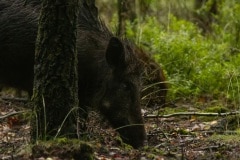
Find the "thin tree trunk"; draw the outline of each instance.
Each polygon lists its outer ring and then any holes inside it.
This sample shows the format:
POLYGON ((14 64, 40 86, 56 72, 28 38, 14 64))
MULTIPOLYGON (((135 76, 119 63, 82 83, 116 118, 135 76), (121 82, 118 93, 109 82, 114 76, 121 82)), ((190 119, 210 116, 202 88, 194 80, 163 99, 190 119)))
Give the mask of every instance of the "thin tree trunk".
POLYGON ((213 24, 216 20, 216 15, 218 15, 218 6, 221 2, 221 0, 195 0, 195 2, 194 6, 196 13, 195 11, 194 15, 196 19, 197 20, 195 20, 200 28, 202 28, 204 34, 205 33, 211 32, 212 28, 212 22, 213 24))
POLYGON ((135 0, 118 0, 118 19, 119 17, 118 24, 118 31, 117 35, 121 36, 126 34, 126 22, 128 19, 131 23, 132 22, 136 19, 136 9, 135 0))

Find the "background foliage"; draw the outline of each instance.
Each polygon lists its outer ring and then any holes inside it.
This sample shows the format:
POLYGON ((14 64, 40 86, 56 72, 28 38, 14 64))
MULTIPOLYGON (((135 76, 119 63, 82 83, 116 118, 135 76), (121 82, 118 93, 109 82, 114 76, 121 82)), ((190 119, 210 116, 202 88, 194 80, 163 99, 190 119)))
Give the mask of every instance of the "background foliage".
MULTIPOLYGON (((234 104, 239 104, 239 99, 240 55, 240 2, 236 0, 224 0, 216 1, 218 13, 214 14, 210 12, 210 8, 214 0, 208 0, 200 7, 196 9, 194 0, 186 0, 182 1, 174 0, 169 1, 161 0, 147 0, 146 3, 148 7, 145 13, 140 12, 134 22, 127 22, 126 36, 136 42, 149 52, 163 68, 170 84, 168 99, 171 100, 186 98, 197 98, 205 96, 225 102, 234 102, 234 104), (205 21, 207 29, 201 27, 200 23, 205 21), (210 15, 213 20, 209 23, 210 15), (203 21, 198 20, 203 18, 203 21)), ((112 29, 116 31, 117 11, 116 1, 105 0, 98 4, 103 18, 112 29), (105 6, 115 6, 106 9, 105 6)))

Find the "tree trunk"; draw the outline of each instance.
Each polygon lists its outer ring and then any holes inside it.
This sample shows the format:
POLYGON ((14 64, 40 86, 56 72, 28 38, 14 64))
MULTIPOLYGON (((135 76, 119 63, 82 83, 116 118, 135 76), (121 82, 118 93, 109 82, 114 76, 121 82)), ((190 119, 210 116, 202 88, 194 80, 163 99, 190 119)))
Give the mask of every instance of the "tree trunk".
POLYGON ((32 140, 43 139, 61 134, 61 135, 76 134, 73 127, 76 121, 78 102, 77 63, 76 41, 77 35, 77 20, 79 5, 79 0, 42 0, 42 7, 39 20, 38 34, 36 42, 34 74, 34 88, 33 92, 34 114, 31 125, 32 129, 31 136, 32 140))
POLYGON ((142 20, 144 20, 146 15, 150 13, 148 13, 150 9, 151 0, 138 0, 139 5, 138 9, 139 7, 139 12, 138 17, 141 17, 142 20))
POLYGON ((212 23, 216 21, 216 15, 218 15, 218 6, 221 1, 219 0, 195 0, 195 4, 194 5, 195 11, 198 11, 195 14, 196 21, 199 27, 202 28, 204 34, 205 33, 211 32, 212 28, 212 23))
POLYGON ((118 22, 118 31, 117 35, 121 36, 126 34, 126 20, 130 20, 128 21, 133 22, 136 18, 136 9, 135 0, 118 0, 118 19, 119 17, 118 22))

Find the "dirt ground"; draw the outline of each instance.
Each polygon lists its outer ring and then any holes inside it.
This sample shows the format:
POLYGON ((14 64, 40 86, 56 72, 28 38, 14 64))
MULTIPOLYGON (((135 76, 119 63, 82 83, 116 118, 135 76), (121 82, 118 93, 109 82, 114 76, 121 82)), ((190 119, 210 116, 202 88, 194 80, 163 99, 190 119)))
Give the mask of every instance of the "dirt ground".
MULTIPOLYGON (((170 160, 191 160, 220 159, 224 160, 227 159, 235 160, 240 159, 240 131, 237 130, 237 127, 231 127, 237 118, 233 118, 218 116, 211 116, 207 117, 195 115, 182 114, 163 117, 165 113, 165 109, 160 109, 160 116, 150 116, 156 114, 156 110, 150 109, 145 109, 146 130, 148 134, 148 141, 142 149, 137 150, 133 149, 129 146, 122 143, 117 133, 105 122, 101 120, 97 113, 92 112, 89 119, 86 139, 93 148, 93 159, 98 160, 170 160), (228 125, 228 129, 226 129, 226 125, 228 125)), ((29 134, 30 131, 29 118, 31 111, 26 99, 21 99, 9 96, 3 95, 0 98, 0 160, 31 159, 42 160, 46 159, 50 160, 73 159, 69 154, 71 153, 71 149, 66 149, 66 147, 59 145, 46 150, 42 147, 30 145, 29 134), (34 147, 34 153, 32 152, 34 147)), ((194 104, 184 103, 174 103, 175 109, 178 107, 183 108, 193 108, 195 111, 194 104)), ((60 138, 60 141, 67 141, 65 140, 60 138)))

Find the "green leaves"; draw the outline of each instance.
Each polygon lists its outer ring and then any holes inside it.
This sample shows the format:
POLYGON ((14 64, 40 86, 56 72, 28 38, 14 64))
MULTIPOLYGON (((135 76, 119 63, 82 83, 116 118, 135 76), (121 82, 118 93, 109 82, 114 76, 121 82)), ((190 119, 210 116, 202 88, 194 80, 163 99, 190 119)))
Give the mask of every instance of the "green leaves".
MULTIPOLYGON (((179 97, 205 94, 218 95, 225 95, 230 98, 233 93, 229 91, 229 85, 231 82, 231 90, 233 90, 235 96, 237 93, 236 86, 238 85, 236 79, 228 77, 230 73, 234 72, 234 76, 238 77, 240 75, 237 67, 240 62, 240 56, 236 56, 232 57, 229 53, 230 41, 229 34, 224 34, 214 35, 214 31, 212 35, 205 36, 201 34, 201 30, 196 25, 189 21, 177 18, 173 15, 169 15, 169 21, 167 26, 161 23, 154 17, 147 17, 145 22, 140 24, 140 27, 137 32, 132 29, 131 24, 128 24, 127 31, 129 37, 139 41, 143 48, 149 51, 153 56, 161 65, 167 74, 167 78, 171 85, 169 93, 169 97, 175 98, 179 97)), ((223 29, 220 27, 217 28, 216 33, 223 29)))

